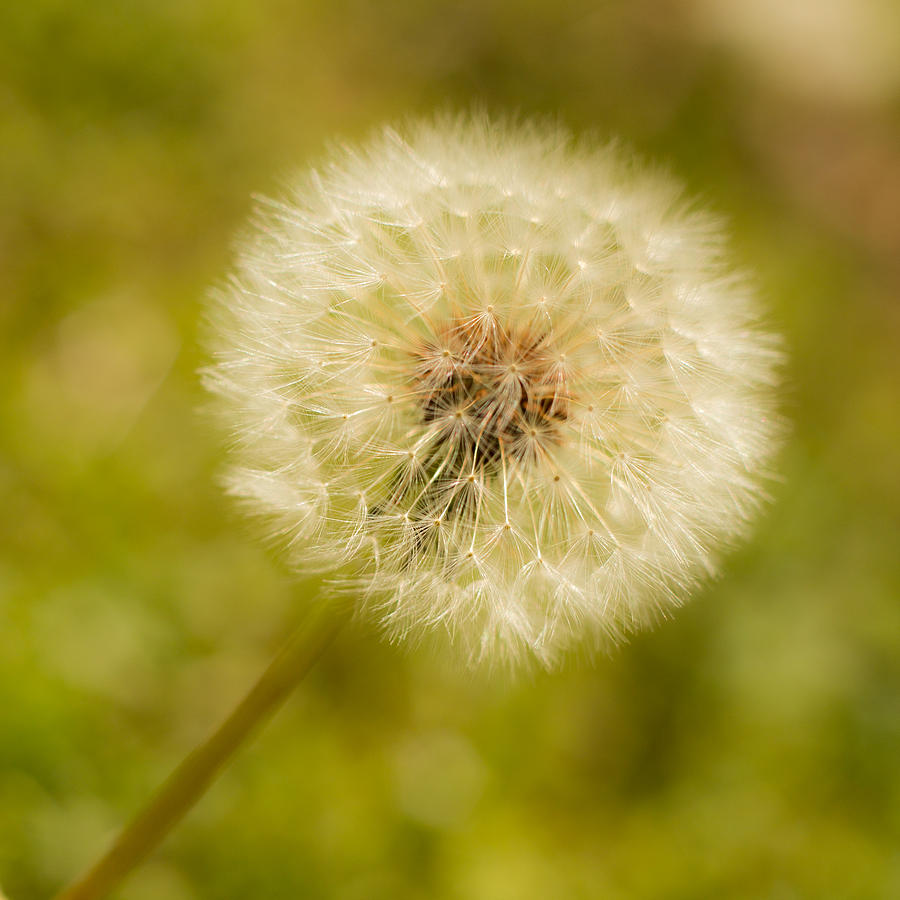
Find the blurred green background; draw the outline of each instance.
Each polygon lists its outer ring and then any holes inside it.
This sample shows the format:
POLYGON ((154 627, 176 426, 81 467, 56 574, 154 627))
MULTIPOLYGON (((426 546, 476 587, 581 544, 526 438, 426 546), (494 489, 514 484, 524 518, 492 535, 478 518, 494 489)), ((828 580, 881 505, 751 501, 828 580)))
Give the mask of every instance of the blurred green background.
POLYGON ((4 3, 0 18, 0 879, 10 900, 43 899, 85 867, 156 784, 250 684, 317 585, 294 582, 223 497, 214 480, 222 462, 222 437, 201 412, 199 339, 205 293, 229 266, 232 237, 253 203, 335 137, 359 138, 383 120, 453 106, 554 114, 577 131, 613 135, 672 170, 733 224, 735 257, 754 270, 791 352, 784 407, 795 425, 779 464, 784 477, 752 543, 728 559, 724 576, 669 622, 592 665, 512 683, 460 674, 424 654, 404 654, 362 629, 345 632, 325 661, 177 831, 117 896, 137 900, 660 898, 900 898, 900 7, 895 0, 558 0, 464 0, 458 3, 209 0, 35 1, 4 3))

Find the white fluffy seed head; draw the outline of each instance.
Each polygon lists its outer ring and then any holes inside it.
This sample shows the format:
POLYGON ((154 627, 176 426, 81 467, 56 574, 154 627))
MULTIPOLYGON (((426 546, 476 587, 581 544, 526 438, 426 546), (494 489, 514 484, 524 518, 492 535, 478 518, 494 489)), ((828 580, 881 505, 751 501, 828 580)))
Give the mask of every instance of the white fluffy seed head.
POLYGON ((216 363, 206 374, 239 438, 229 488, 275 526, 298 569, 333 569, 333 590, 347 593, 394 638, 444 632, 474 662, 537 660, 551 667, 569 650, 616 639, 677 605, 698 580, 714 573, 716 552, 742 532, 764 495, 762 486, 779 430, 772 404, 780 356, 777 339, 761 327, 754 292, 725 265, 716 223, 690 206, 667 179, 636 172, 613 152, 577 145, 562 131, 476 117, 414 123, 401 134, 388 128, 360 149, 344 149, 300 179, 286 201, 264 203, 254 233, 243 243, 235 273, 214 305, 216 363))

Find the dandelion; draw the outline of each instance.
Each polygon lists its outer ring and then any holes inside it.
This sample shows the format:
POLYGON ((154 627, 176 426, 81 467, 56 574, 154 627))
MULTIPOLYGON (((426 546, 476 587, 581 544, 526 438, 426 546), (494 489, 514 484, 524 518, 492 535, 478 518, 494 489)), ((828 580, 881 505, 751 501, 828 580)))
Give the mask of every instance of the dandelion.
MULTIPOLYGON (((569 651, 617 639, 678 605, 697 581, 714 573, 717 553, 744 530, 764 496, 764 480, 779 430, 773 411, 779 341, 761 326, 753 291, 724 261, 721 235, 712 218, 694 209, 665 177, 637 173, 612 151, 578 145, 558 129, 462 118, 412 124, 403 135, 388 129, 362 148, 341 150, 323 168, 306 174, 285 203, 267 202, 215 307, 217 361, 206 374, 238 436, 229 489, 270 521, 298 569, 331 571, 331 599, 354 596, 358 612, 379 622, 393 639, 444 633, 475 663, 534 661, 551 668, 569 651)), ((225 762, 283 701, 332 640, 341 621, 318 610, 292 638, 221 726, 182 763, 84 876, 59 895, 58 900, 100 900, 133 870, 201 796, 225 762)))
POLYGON ((362 147, 344 149, 301 179, 284 202, 265 202, 215 311, 217 363, 208 374, 239 439, 229 489, 270 522, 297 568, 333 570, 331 591, 348 595, 394 639, 444 633, 474 662, 535 660, 551 668, 570 650, 617 639, 678 605, 697 582, 715 572, 717 554, 744 530, 761 500, 778 429, 772 403, 779 359, 778 340, 762 326, 753 290, 726 263, 720 229, 663 176, 638 172, 612 150, 579 145, 558 129, 459 117, 386 130, 362 147))

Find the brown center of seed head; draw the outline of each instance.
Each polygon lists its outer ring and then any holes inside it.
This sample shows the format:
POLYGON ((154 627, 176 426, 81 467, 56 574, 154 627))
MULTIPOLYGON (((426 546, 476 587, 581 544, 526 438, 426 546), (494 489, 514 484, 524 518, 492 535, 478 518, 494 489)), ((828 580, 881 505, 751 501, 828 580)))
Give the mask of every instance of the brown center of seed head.
POLYGON ((487 325, 480 321, 453 321, 417 354, 415 388, 420 399, 423 421, 435 435, 431 450, 435 458, 447 459, 445 472, 450 478, 474 472, 487 476, 498 474, 506 463, 535 461, 561 440, 561 426, 568 417, 569 398, 562 361, 553 354, 547 331, 503 326, 492 319, 487 325))

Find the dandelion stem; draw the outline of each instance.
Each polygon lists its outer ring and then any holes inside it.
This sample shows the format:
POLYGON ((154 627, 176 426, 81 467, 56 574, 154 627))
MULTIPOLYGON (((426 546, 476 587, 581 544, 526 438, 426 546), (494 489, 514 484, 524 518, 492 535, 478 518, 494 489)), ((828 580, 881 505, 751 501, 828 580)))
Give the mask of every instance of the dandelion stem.
POLYGON ((99 900, 116 887, 163 839, 200 798, 225 764, 257 727, 275 712, 329 646, 342 624, 341 616, 322 617, 318 616, 295 632, 249 692, 213 734, 185 758, 145 806, 122 831, 109 849, 82 878, 57 895, 56 900, 99 900))

